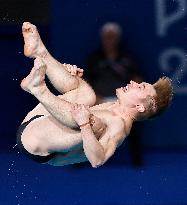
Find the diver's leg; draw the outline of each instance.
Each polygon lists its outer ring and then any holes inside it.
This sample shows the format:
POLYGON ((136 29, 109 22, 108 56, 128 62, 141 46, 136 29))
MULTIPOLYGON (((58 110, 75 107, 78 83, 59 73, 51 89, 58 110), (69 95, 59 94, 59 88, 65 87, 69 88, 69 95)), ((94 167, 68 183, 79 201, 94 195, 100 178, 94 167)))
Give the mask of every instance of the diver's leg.
POLYGON ((24 39, 24 54, 28 57, 36 58, 38 57, 42 58, 45 63, 46 61, 47 67, 46 74, 47 74, 50 80, 54 86, 58 91, 63 93, 64 92, 77 88, 78 84, 78 80, 67 71, 62 64, 55 60, 50 54, 47 50, 41 39, 37 29, 36 26, 28 22, 24 22, 22 27, 22 31, 24 39))
POLYGON ((30 153, 35 155, 46 156, 52 153, 55 153, 54 157, 47 163, 55 166, 61 166, 69 164, 82 162, 87 160, 83 150, 82 143, 82 139, 80 131, 76 131, 64 126, 54 118, 51 116, 47 116, 49 117, 44 116, 36 119, 30 122, 23 131, 21 135, 21 142, 26 150, 30 153))
MULTIPOLYGON (((84 104, 89 106, 94 105, 96 97, 94 91, 92 91, 92 88, 87 86, 87 84, 84 84, 84 82, 78 86, 78 88, 65 93, 65 94, 57 96, 58 98, 63 100, 66 101, 71 103, 84 104)), ((40 103, 37 106, 27 114, 22 123, 27 121, 33 117, 37 115, 43 115, 47 116, 50 115, 50 114, 44 106, 40 103)), ((24 88, 25 84, 25 80, 23 80, 21 84, 24 88)), ((41 61, 43 60, 39 59, 34 60, 36 61, 43 62, 41 61)), ((26 83, 30 77, 29 77, 31 74, 27 77, 26 83)), ((36 69, 39 65, 35 65, 36 69)), ((30 72, 33 73, 33 72, 34 71, 30 72)), ((44 80, 44 75, 43 78, 44 80)))
POLYGON ((72 104, 52 94, 48 89, 46 85, 44 80, 45 78, 46 67, 42 60, 37 58, 34 62, 34 66, 28 76, 22 80, 21 85, 22 89, 30 93, 36 97, 46 109, 49 113, 62 123, 65 125, 72 127, 77 127, 76 123, 73 119, 71 113, 71 108, 72 104))
POLYGON ((24 146, 26 150, 33 154, 40 155, 48 155, 49 153, 58 152, 66 152, 71 150, 76 147, 76 149, 78 149, 82 148, 82 140, 80 131, 77 131, 65 126, 57 120, 52 116, 44 116, 36 119, 35 119, 28 124, 24 130, 21 136, 21 141, 24 146))
MULTIPOLYGON (((60 93, 64 93, 69 91, 73 91, 74 92, 69 93, 65 96, 67 101, 71 97, 74 101, 74 93, 76 96, 76 91, 75 93, 74 90, 79 88, 79 87, 83 88, 84 86, 83 93, 84 95, 85 93, 85 89, 87 94, 88 92, 90 97, 89 98, 87 102, 87 98, 84 98, 83 104, 90 105, 91 105, 95 104, 95 100, 96 100, 94 91, 93 90, 84 80, 80 78, 83 74, 83 70, 76 67, 77 66, 72 66, 68 64, 62 64, 53 58, 47 50, 42 41, 37 30, 36 26, 35 26, 28 22, 25 22, 22 29, 25 43, 24 47, 24 51, 25 55, 31 57, 35 58, 38 57, 42 58, 42 59, 47 66, 46 73, 49 79, 53 85, 60 93)), ((81 89, 79 89, 80 93, 81 89)))

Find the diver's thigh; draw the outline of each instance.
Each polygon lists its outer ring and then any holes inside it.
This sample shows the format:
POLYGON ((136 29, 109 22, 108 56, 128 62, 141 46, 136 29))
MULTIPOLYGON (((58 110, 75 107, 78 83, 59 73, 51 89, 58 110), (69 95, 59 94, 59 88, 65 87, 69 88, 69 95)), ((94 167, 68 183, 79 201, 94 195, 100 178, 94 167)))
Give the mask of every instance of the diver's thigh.
POLYGON ((74 130, 65 126, 58 121, 53 117, 51 115, 49 116, 44 116, 37 119, 36 119, 29 124, 25 130, 29 136, 30 135, 34 134, 36 138, 37 136, 38 141, 44 144, 46 148, 44 148, 50 152, 65 152, 71 150, 75 148, 81 148, 82 146, 82 140, 80 131, 74 130))

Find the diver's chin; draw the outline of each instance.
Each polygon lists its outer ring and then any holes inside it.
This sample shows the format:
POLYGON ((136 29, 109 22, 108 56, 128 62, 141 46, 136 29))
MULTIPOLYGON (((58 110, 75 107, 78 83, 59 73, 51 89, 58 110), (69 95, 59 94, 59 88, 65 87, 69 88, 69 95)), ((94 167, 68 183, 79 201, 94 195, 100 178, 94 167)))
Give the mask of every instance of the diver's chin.
POLYGON ((122 94, 123 95, 127 92, 122 88, 117 88, 116 91, 116 95, 118 96, 122 94))

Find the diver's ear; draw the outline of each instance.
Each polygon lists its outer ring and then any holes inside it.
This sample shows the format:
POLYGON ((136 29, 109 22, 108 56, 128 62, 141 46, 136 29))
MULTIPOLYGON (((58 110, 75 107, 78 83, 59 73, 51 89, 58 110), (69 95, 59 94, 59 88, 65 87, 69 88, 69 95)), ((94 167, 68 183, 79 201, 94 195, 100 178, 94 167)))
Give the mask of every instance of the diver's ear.
POLYGON ((145 108, 143 104, 137 104, 136 107, 137 111, 141 113, 145 111, 145 108))

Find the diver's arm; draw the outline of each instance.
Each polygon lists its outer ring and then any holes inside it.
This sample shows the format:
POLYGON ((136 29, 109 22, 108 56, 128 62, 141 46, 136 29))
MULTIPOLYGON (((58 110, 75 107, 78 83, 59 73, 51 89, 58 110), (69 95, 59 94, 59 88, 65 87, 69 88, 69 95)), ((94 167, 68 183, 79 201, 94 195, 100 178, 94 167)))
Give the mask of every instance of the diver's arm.
POLYGON ((86 155, 92 166, 92 167, 96 168, 104 164, 114 153, 117 147, 122 143, 126 136, 124 133, 125 132, 121 129, 118 130, 115 134, 115 136, 111 136, 111 134, 107 132, 102 136, 101 140, 98 141, 94 135, 90 125, 88 124, 87 124, 81 128, 81 133, 83 141, 83 145, 84 151, 86 155))
POLYGON ((103 160, 104 162, 105 154, 104 149, 100 142, 97 140, 95 136, 89 123, 84 126, 81 127, 81 134, 83 142, 83 147, 85 154, 92 166, 92 167, 96 167, 95 168, 102 164, 103 160))
POLYGON ((119 144, 119 142, 122 142, 124 134, 124 131, 123 126, 118 123, 114 125, 114 123, 111 124, 110 127, 113 127, 113 129, 107 129, 107 130, 100 140, 98 141, 93 131, 89 122, 90 114, 89 110, 84 105, 80 105, 76 104, 72 107, 72 115, 74 119, 80 127, 81 131, 81 134, 83 142, 83 148, 86 156, 90 163, 91 163, 92 167, 96 167, 100 166, 106 162, 113 154, 115 152, 116 148, 119 144), (113 130, 112 132, 110 131, 113 130))

